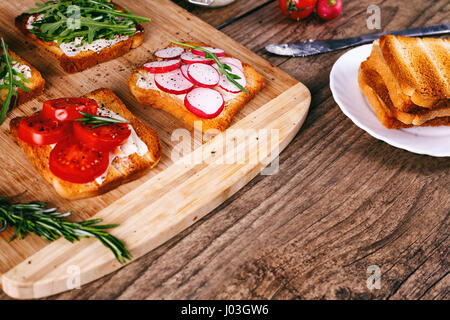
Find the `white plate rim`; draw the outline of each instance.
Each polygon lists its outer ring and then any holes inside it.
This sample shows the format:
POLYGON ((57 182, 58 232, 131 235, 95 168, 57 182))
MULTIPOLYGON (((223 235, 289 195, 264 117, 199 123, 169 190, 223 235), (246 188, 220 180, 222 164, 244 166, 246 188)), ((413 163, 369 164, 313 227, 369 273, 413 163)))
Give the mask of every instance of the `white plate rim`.
MULTIPOLYGON (((361 46, 352 49, 340 56, 334 64, 330 73, 330 89, 332 93, 334 99, 343 113, 349 118, 360 128, 375 138, 380 140, 395 147, 411 152, 418 154, 431 156, 436 157, 450 157, 450 150, 448 153, 431 152, 425 149, 421 148, 416 148, 410 145, 406 145, 393 141, 386 137, 374 131, 367 126, 356 117, 349 112, 346 107, 343 107, 345 104, 340 98, 336 84, 334 80, 337 73, 337 66, 345 59, 348 54, 352 53, 356 50, 362 50, 366 48, 372 47, 372 44, 369 44, 361 46)), ((361 91, 361 95, 364 97, 365 103, 368 103, 365 97, 361 91)), ((368 56, 363 58, 366 59, 368 56)))

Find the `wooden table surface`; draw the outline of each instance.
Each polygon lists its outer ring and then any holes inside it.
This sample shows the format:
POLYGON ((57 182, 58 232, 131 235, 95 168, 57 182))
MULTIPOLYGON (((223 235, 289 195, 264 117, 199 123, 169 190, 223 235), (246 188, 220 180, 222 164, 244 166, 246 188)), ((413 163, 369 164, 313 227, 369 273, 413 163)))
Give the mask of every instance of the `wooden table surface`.
MULTIPOLYGON (((334 62, 344 52, 338 52, 304 58, 287 58, 272 56, 264 51, 265 44, 297 40, 337 38, 375 32, 366 28, 367 6, 377 4, 381 9, 382 32, 437 23, 449 22, 450 4, 447 0, 423 2, 419 1, 384 0, 344 1, 343 15, 335 21, 324 23, 313 17, 298 23, 283 17, 275 0, 238 0, 228 7, 214 10, 194 7, 181 0, 177 3, 303 82, 311 90, 313 97, 310 112, 304 127, 280 157, 280 172, 271 176, 258 176, 239 192, 199 222, 162 246, 113 274, 76 290, 53 297, 59 299, 348 299, 449 299, 450 285, 449 264, 450 160, 413 154, 393 147, 372 137, 356 126, 340 110, 332 98, 329 86, 329 73, 334 62), (368 266, 378 266, 381 273, 380 289, 367 289, 368 266)), ((8 299, 3 293, 0 298, 8 299)))

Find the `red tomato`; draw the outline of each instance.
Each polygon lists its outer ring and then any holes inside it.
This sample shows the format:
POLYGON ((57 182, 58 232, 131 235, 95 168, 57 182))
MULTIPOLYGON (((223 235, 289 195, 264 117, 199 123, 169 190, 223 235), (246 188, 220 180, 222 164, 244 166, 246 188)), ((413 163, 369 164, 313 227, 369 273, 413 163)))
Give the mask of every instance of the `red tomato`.
POLYGON ((284 14, 289 17, 293 19, 298 21, 307 17, 314 11, 317 0, 280 0, 280 7, 284 14))
POLYGON ((112 151, 118 146, 122 145, 128 139, 131 134, 131 131, 128 124, 122 123, 112 124, 95 128, 91 128, 95 125, 85 125, 79 122, 74 122, 73 126, 74 130, 75 137, 84 144, 88 147, 96 150, 107 151, 112 151))
POLYGON ((19 125, 18 131, 18 135, 20 139, 32 145, 50 145, 58 142, 64 138, 69 134, 71 127, 69 124, 47 119, 40 114, 38 114, 33 116, 22 119, 19 125))
POLYGON ((63 140, 57 144, 50 154, 49 161, 49 169, 53 174, 63 180, 73 183, 81 184, 91 182, 104 173, 109 168, 109 153, 107 152, 96 151, 85 146, 74 139, 69 138, 63 140))
POLYGON ((42 114, 47 118, 52 120, 63 121, 74 121, 74 120, 82 117, 80 111, 91 114, 97 114, 98 105, 96 101, 92 99, 84 98, 61 98, 59 99, 51 100, 44 102, 42 114))
POLYGON ((319 0, 317 7, 317 13, 322 19, 327 20, 331 20, 336 18, 341 14, 342 10, 342 1, 340 0, 319 0))

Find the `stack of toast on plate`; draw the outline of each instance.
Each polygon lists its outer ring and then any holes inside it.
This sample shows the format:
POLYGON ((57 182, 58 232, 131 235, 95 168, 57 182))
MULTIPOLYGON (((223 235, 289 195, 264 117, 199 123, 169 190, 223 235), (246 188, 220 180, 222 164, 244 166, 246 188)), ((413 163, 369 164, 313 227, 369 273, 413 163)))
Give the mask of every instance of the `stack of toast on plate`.
POLYGON ((407 128, 415 126, 431 126, 450 125, 450 40, 434 38, 410 38, 401 36, 385 35, 378 40, 374 42, 370 57, 361 64, 358 77, 360 88, 374 109, 378 118, 384 126, 391 129, 402 128, 407 128))

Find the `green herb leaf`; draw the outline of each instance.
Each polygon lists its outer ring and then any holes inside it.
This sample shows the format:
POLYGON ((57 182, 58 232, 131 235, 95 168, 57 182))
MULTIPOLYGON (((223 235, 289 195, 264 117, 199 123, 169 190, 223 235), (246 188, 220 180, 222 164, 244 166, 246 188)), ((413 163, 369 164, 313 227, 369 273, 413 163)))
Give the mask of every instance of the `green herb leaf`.
POLYGON ((133 258, 122 242, 103 230, 117 227, 119 225, 96 225, 103 220, 98 219, 80 222, 71 222, 62 219, 70 216, 71 212, 59 213, 57 208, 46 209, 47 203, 43 202, 15 203, 11 203, 10 199, 0 198, 0 232, 4 231, 7 227, 14 227, 15 229, 12 237, 9 241, 16 239, 24 239, 30 232, 52 242, 62 237, 71 242, 76 242, 83 238, 95 238, 100 241, 103 245, 110 249, 119 262, 124 263, 133 258))
POLYGON ((213 53, 202 47, 185 43, 169 40, 170 42, 180 46, 182 46, 201 51, 205 53, 205 58, 209 59, 213 59, 216 63, 219 69, 219 72, 224 75, 227 79, 242 91, 246 93, 246 95, 250 93, 240 84, 235 80, 237 80, 241 79, 238 75, 234 74, 231 73, 232 68, 228 65, 221 62, 220 61, 216 54, 213 53))
POLYGON ((4 122, 7 113, 10 107, 16 102, 18 95, 15 87, 21 88, 23 91, 28 92, 31 90, 23 85, 29 82, 23 75, 12 68, 12 65, 14 61, 9 54, 8 47, 5 42, 3 38, 1 38, 1 46, 2 54, 0 58, 0 77, 3 81, 3 83, 0 87, 8 91, 5 98, 2 101, 2 107, 0 111, 0 125, 4 122), (16 80, 16 76, 20 79, 21 80, 16 80))
POLYGON ((128 125, 129 121, 111 118, 109 117, 105 117, 94 115, 79 111, 79 113, 83 115, 83 118, 76 119, 75 121, 80 122, 81 122, 85 125, 94 125, 90 127, 88 128, 90 129, 94 129, 103 126, 112 125, 110 124, 124 123, 128 125))
POLYGON ((40 19, 35 21, 31 25, 33 28, 29 31, 45 41, 56 41, 60 44, 74 41, 77 37, 81 37, 81 45, 86 42, 91 43, 98 39, 112 39, 116 36, 127 36, 131 37, 135 35, 137 30, 137 23, 151 21, 148 18, 133 14, 127 9, 123 12, 115 8, 110 1, 102 0, 62 0, 58 1, 49 1, 43 4, 36 4, 37 8, 26 11, 27 14, 40 15, 40 19))

